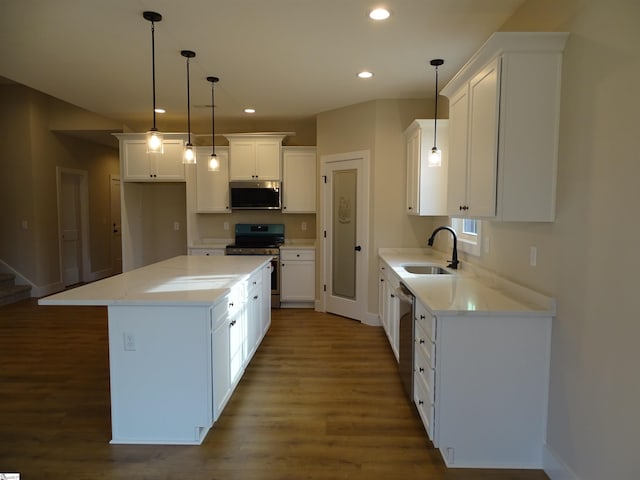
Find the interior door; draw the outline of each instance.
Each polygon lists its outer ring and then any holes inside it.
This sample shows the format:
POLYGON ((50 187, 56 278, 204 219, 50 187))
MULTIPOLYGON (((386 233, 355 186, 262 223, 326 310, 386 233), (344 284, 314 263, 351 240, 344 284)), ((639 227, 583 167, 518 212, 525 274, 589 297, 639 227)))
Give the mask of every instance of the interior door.
POLYGON ((80 180, 79 176, 63 172, 60 179, 61 223, 62 280, 65 286, 73 285, 81 282, 82 262, 81 221, 80 212, 80 180))
POLYGON ((363 321, 366 319, 367 304, 368 254, 368 178, 366 167, 365 155, 356 153, 329 157, 327 161, 323 162, 322 172, 324 184, 323 199, 324 221, 324 257, 325 308, 328 312, 363 321))
POLYGON ((122 273, 122 244, 121 221, 121 205, 120 178, 117 176, 111 176, 110 181, 110 222, 111 228, 111 252, 112 274, 117 274, 122 273))

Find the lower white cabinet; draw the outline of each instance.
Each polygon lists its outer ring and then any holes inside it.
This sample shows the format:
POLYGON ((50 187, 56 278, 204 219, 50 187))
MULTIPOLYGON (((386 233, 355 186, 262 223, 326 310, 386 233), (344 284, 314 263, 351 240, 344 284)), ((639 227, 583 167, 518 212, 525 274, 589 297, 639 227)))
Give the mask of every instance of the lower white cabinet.
POLYGON ((379 265, 379 316, 384 329, 397 362, 399 359, 399 300, 396 295, 396 291, 399 286, 399 279, 387 265, 381 262, 379 265))
POLYGON ((283 307, 287 307, 287 302, 291 302, 297 306, 301 306, 305 303, 314 302, 315 298, 315 249, 305 248, 295 249, 281 248, 280 254, 281 266, 281 287, 280 296, 283 307))
POLYGON ((426 430, 434 445, 439 449, 446 464, 451 467, 496 468, 542 468, 542 449, 546 439, 546 411, 549 375, 551 317, 532 314, 433 315, 426 306, 417 301, 414 322, 414 400, 426 430))

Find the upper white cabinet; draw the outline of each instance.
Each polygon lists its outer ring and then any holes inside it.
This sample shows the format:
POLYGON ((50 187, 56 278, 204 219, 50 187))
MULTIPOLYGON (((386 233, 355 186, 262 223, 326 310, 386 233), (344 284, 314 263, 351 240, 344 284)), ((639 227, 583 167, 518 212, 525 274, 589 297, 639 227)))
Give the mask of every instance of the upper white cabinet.
POLYGON ((197 158, 196 169, 196 211, 199 213, 231 213, 229 198, 229 172, 228 149, 225 147, 216 147, 216 152, 220 165, 219 171, 214 172, 208 171, 208 160, 211 153, 211 147, 196 147, 197 158))
POLYGON ((230 180, 281 180, 281 145, 285 135, 277 134, 229 134, 225 135, 229 142, 229 155, 230 159, 229 176, 230 180))
POLYGON ((434 143, 434 120, 417 119, 405 130, 406 144, 407 176, 407 185, 406 212, 410 215, 433 216, 442 216, 447 215, 447 203, 446 192, 449 149, 448 144, 448 120, 438 120, 436 134, 437 146, 442 152, 442 164, 438 166, 429 166, 428 158, 434 143))
POLYGON ((283 198, 282 213, 316 213, 316 147, 283 147, 283 198))
POLYGON ((155 182, 160 181, 185 182, 185 173, 182 161, 184 142, 183 138, 165 138, 163 142, 164 154, 147 154, 146 138, 145 134, 137 134, 135 138, 126 138, 128 135, 120 135, 120 152, 123 181, 146 182, 155 182))
POLYGON ((450 99, 449 166, 447 188, 447 209, 450 216, 495 219, 505 221, 553 221, 555 217, 556 177, 562 56, 568 33, 496 32, 440 92, 450 99))

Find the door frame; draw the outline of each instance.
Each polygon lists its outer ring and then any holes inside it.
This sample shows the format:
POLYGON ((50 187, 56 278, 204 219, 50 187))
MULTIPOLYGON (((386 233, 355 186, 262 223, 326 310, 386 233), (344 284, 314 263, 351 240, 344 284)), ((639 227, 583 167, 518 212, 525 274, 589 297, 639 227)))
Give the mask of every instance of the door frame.
POLYGON ((369 227, 370 217, 370 150, 362 150, 321 156, 320 161, 321 182, 320 195, 320 203, 322 211, 320 231, 322 258, 320 262, 320 277, 322 284, 320 299, 320 311, 327 312, 327 298, 328 292, 326 286, 330 284, 329 251, 329 244, 326 232, 331 221, 331 211, 327 211, 326 204, 329 193, 325 187, 327 168, 329 164, 356 160, 362 160, 362 167, 361 171, 363 191, 361 193, 363 201, 358 207, 358 215, 362 217, 363 238, 359 238, 358 241, 362 248, 359 254, 361 258, 360 265, 360 274, 356 273, 356 278, 361 277, 361 282, 357 285, 356 296, 361 298, 358 302, 359 310, 357 320, 363 323, 368 323, 369 261, 370 232, 369 227))
POLYGON ((81 239, 80 243, 81 253, 81 259, 80 282, 90 281, 90 257, 89 228, 89 200, 88 171, 57 166, 56 171, 57 212, 58 220, 58 232, 59 268, 59 277, 60 283, 64 285, 63 265, 63 246, 62 237, 63 233, 62 216, 62 179, 63 175, 71 175, 79 178, 80 212, 80 225, 81 239))

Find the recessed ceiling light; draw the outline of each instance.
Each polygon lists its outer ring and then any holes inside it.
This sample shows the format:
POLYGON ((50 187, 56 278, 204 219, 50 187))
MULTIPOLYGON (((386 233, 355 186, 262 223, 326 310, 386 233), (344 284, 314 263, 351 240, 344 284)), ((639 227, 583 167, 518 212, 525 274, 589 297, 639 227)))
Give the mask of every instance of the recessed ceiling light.
POLYGON ((358 77, 364 79, 372 78, 375 75, 371 72, 367 71, 363 71, 359 73, 358 72, 358 77))
POLYGON ((153 110, 157 113, 166 113, 166 110, 162 108, 156 108, 153 110))
POLYGON ((251 114, 255 113, 255 109, 251 108, 245 108, 244 111, 246 113, 251 114))
POLYGON ((376 8, 369 13, 369 17, 374 20, 384 20, 389 18, 390 17, 390 13, 387 9, 383 8, 376 8))

